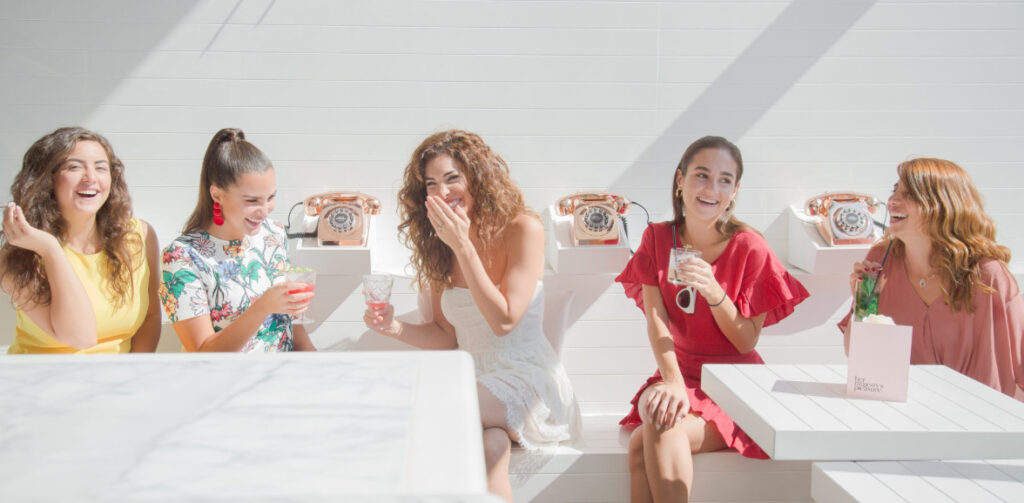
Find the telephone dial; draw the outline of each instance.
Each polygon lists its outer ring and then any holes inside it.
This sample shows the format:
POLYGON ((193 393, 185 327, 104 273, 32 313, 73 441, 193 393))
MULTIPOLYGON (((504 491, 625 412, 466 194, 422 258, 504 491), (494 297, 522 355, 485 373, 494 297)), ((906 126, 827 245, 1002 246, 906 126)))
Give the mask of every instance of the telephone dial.
POLYGON ((343 192, 317 194, 306 198, 303 203, 305 214, 309 217, 318 217, 316 228, 316 236, 321 246, 366 246, 370 216, 379 214, 381 207, 379 199, 359 192, 343 192))
POLYGON ((606 192, 582 192, 560 198, 555 205, 557 213, 561 215, 573 215, 574 219, 571 229, 572 246, 589 245, 614 245, 620 242, 620 219, 624 217, 630 205, 630 201, 624 197, 606 192))
POLYGON ((808 199, 804 209, 808 215, 817 217, 816 227, 821 236, 829 246, 851 244, 864 244, 873 243, 876 239, 874 217, 880 209, 885 207, 885 203, 872 196, 856 193, 827 193, 808 199))

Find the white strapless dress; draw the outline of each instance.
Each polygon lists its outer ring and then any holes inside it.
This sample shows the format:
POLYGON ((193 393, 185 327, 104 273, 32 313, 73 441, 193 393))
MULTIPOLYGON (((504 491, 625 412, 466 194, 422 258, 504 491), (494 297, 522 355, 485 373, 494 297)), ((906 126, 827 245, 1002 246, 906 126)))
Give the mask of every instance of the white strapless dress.
POLYGON ((521 320, 510 333, 503 337, 496 336, 477 307, 468 289, 456 287, 442 292, 441 307, 446 318, 455 328, 459 348, 470 353, 474 360, 477 381, 482 384, 499 400, 505 404, 507 424, 514 439, 523 447, 530 450, 550 446, 576 438, 580 428, 579 410, 566 372, 543 332, 544 294, 542 284, 538 282, 532 301, 521 320))

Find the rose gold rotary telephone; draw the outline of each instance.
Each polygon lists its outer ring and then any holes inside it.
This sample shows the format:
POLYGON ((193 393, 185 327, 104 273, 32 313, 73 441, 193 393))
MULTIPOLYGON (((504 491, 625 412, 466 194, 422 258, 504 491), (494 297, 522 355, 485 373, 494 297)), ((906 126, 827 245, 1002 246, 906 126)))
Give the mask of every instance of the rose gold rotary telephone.
POLYGON ((379 214, 381 207, 379 199, 359 192, 330 192, 307 197, 303 204, 307 216, 319 216, 317 224, 317 237, 320 246, 366 246, 370 216, 379 214))
POLYGON ((581 192, 560 198, 555 205, 557 213, 561 215, 574 215, 574 220, 571 229, 572 246, 589 245, 614 245, 620 242, 620 218, 625 216, 630 204, 629 200, 624 197, 606 192, 581 192))
POLYGON ((816 227, 821 236, 829 246, 852 244, 867 244, 876 241, 873 216, 884 206, 883 202, 872 196, 855 193, 826 193, 807 200, 805 210, 808 215, 817 217, 816 227))

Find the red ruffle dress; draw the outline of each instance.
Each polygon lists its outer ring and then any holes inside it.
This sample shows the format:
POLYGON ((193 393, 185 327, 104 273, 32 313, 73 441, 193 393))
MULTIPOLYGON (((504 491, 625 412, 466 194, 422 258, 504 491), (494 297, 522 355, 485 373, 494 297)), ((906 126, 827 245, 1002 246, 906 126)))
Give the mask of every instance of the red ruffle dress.
MULTIPOLYGON (((707 299, 699 295, 693 314, 686 314, 676 304, 676 295, 683 288, 666 281, 670 250, 673 246, 673 225, 668 222, 651 224, 645 231, 639 248, 616 281, 622 283, 626 294, 643 310, 642 284, 659 287, 669 315, 669 328, 674 340, 676 358, 685 382, 692 411, 718 430, 728 445, 747 457, 764 459, 768 457, 700 388, 701 369, 704 363, 764 363, 757 351, 741 354, 724 335, 713 318, 707 299)), ((711 264, 714 275, 743 317, 750 318, 766 313, 764 328, 778 322, 793 312, 794 307, 809 296, 805 288, 789 274, 760 234, 751 230, 744 230, 733 235, 723 252, 711 264)), ((640 425, 641 421, 637 408, 639 397, 650 384, 663 381, 658 370, 640 389, 633 399, 631 412, 619 423, 623 425, 640 425)))

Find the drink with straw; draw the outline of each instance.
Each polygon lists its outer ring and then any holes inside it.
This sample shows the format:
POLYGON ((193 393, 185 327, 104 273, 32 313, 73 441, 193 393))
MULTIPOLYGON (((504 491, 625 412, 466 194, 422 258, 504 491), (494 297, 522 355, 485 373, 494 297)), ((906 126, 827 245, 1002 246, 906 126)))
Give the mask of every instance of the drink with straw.
POLYGON ((856 284, 855 291, 855 305, 854 316, 856 321, 861 321, 867 316, 878 313, 878 299, 879 295, 876 290, 876 286, 878 278, 878 273, 863 273, 856 284))
POLYGON ((873 272, 864 272, 856 283, 854 293, 854 321, 861 321, 869 315, 878 314, 879 291, 878 286, 878 281, 887 259, 894 240, 890 240, 877 270, 873 272))

